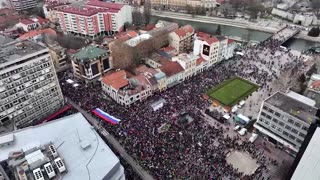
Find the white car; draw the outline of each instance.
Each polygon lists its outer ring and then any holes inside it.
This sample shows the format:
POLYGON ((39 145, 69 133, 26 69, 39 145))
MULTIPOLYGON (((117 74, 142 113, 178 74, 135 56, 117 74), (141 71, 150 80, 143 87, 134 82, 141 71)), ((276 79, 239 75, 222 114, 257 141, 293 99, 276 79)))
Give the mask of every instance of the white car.
POLYGON ((233 130, 238 131, 241 127, 242 126, 238 125, 234 127, 233 130))
POLYGON ((235 113, 238 109, 238 107, 237 106, 233 106, 231 110, 232 113, 235 113))
POLYGON ((239 102, 238 107, 238 108, 242 108, 244 106, 245 102, 244 100, 243 100, 239 102))
POLYGON ((246 134, 247 130, 246 128, 243 128, 239 131, 237 132, 242 136, 246 134))

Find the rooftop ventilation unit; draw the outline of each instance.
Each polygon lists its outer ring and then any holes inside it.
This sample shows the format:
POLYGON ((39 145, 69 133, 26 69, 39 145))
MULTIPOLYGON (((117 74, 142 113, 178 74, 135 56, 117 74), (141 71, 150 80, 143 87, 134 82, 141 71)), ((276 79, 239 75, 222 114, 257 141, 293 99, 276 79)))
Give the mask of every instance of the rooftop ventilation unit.
POLYGON ((50 151, 53 156, 53 157, 57 157, 58 155, 58 154, 54 146, 52 145, 49 146, 50 151))
POLYGON ((44 178, 40 168, 36 168, 38 169, 33 170, 33 173, 35 180, 44 180, 44 178))
POLYGON ((64 172, 65 170, 66 172, 66 168, 61 158, 59 157, 54 160, 54 161, 60 173, 64 172))
POLYGON ((54 177, 56 174, 50 162, 46 164, 45 163, 44 168, 47 174, 50 179, 54 177))

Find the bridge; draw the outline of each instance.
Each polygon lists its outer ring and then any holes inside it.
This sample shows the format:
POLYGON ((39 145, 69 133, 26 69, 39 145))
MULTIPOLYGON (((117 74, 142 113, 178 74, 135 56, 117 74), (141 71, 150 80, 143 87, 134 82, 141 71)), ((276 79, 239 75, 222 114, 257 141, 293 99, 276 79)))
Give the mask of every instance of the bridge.
POLYGON ((287 26, 282 28, 281 29, 274 34, 274 35, 267 39, 277 40, 279 41, 279 45, 283 44, 285 42, 300 32, 300 30, 298 29, 292 28, 287 26))

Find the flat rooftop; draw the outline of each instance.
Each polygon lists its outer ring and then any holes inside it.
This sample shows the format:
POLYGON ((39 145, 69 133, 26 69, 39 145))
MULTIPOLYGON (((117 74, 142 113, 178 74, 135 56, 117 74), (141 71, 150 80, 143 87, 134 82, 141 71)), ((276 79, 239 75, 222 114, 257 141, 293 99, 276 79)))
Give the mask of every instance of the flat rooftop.
POLYGON ((310 124, 312 122, 316 119, 317 108, 308 105, 303 102, 299 101, 299 100, 280 92, 277 92, 266 100, 265 102, 276 107, 277 108, 301 120, 310 124))
MULTIPOLYGON (((0 162, 6 161, 10 152, 21 150, 22 148, 32 144, 39 144, 43 145, 52 142, 60 156, 63 158, 68 172, 62 174, 62 179, 67 180, 110 179, 124 179, 123 167, 122 167, 118 158, 101 138, 94 129, 87 121, 81 113, 79 113, 43 124, 18 130, 13 132, 14 136, 14 141, 11 145, 0 147, 0 162)), ((8 138, 6 134, 2 134, 0 138, 8 138)))
POLYGON ((291 180, 298 180, 307 179, 305 180, 319 179, 320 177, 320 170, 319 172, 320 166, 320 155, 319 157, 320 151, 320 128, 318 127, 317 127, 302 157, 299 162, 299 163, 294 172, 292 178, 291 176, 291 180))
POLYGON ((35 53, 41 50, 46 49, 46 47, 28 40, 24 40, 24 41, 13 42, 2 45, 0 45, 0 64, 1 64, 20 58, 29 54, 35 53))

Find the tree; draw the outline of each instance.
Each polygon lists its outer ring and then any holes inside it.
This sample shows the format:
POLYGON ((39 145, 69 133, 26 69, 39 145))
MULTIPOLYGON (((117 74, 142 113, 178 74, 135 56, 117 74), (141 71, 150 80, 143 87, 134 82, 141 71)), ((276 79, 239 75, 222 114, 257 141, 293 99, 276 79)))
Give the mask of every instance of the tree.
POLYGON ((216 30, 216 35, 221 35, 221 26, 219 24, 216 30))
POLYGON ((139 10, 134 9, 132 13, 132 24, 136 26, 140 26, 140 25, 144 24, 145 21, 144 16, 139 10))
POLYGON ((124 31, 126 31, 132 27, 132 24, 128 23, 130 22, 125 22, 124 25, 124 31))
POLYGON ((259 2, 256 1, 258 0, 249 0, 249 4, 247 5, 249 5, 247 10, 249 11, 250 17, 252 19, 256 19, 258 16, 259 12, 264 12, 265 10, 264 6, 259 2))
POLYGON ((145 2, 143 8, 143 15, 145 22, 143 23, 148 24, 149 24, 151 15, 151 4, 150 0, 145 0, 145 2))
POLYGON ((311 2, 311 7, 313 8, 314 12, 318 18, 319 15, 320 9, 320 0, 310 0, 311 2))
POLYGON ((316 27, 312 28, 308 33, 308 36, 317 37, 319 36, 320 32, 320 31, 319 27, 314 28, 316 27))

